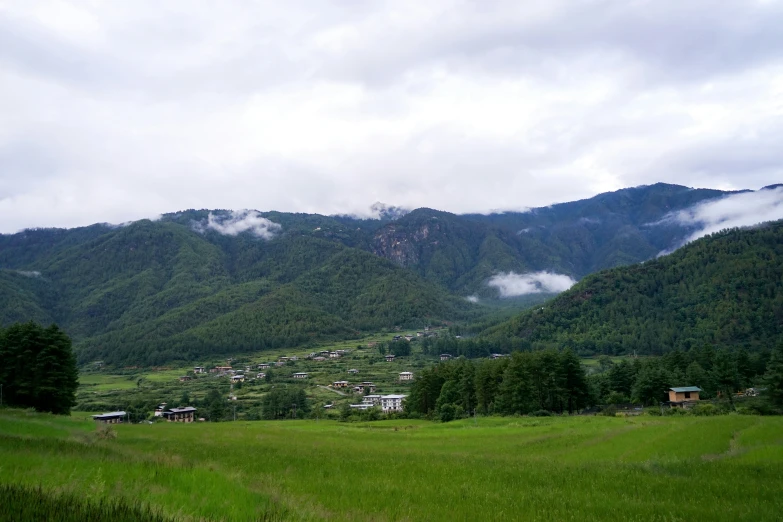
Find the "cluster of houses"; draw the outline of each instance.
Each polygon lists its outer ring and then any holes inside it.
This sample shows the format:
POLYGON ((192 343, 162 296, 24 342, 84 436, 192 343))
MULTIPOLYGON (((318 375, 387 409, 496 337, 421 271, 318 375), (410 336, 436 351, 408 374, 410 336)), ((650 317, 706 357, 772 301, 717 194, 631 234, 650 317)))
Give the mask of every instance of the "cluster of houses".
MULTIPOLYGON (((163 418, 169 422, 193 423, 196 420, 195 415, 197 409, 193 407, 173 408, 167 408, 166 403, 162 403, 155 411, 154 416, 163 418)), ((123 411, 116 411, 92 416, 94 421, 106 424, 118 424, 127 419, 127 412, 123 411)))
POLYGON ((367 395, 362 398, 362 403, 358 404, 351 404, 350 407, 354 409, 365 410, 379 406, 383 412, 399 412, 403 410, 403 400, 408 396, 395 394, 387 395, 374 395, 367 395))

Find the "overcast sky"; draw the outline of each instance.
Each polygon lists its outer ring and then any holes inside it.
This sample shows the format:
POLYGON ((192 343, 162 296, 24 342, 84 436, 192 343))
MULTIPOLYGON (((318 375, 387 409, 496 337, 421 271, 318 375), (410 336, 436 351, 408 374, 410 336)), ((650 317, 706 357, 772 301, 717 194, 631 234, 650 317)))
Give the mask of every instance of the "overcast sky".
POLYGON ((783 181, 783 2, 747 0, 620 0, 334 1, 70 1, 0 0, 0 233, 38 226, 74 226, 100 222, 121 222, 188 208, 228 208, 332 213, 365 212, 376 201, 413 208, 425 206, 456 212, 519 209, 588 197, 600 192, 659 181, 722 189, 755 188, 783 181))

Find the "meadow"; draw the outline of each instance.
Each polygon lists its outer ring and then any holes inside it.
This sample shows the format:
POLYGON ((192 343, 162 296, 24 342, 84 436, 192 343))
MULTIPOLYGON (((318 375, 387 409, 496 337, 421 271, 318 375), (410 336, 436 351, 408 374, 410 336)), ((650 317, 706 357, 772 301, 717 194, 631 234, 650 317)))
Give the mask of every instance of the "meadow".
POLYGON ((734 415, 707 417, 483 417, 444 424, 417 420, 396 420, 362 423, 306 420, 294 421, 119 425, 108 435, 80 416, 62 417, 16 410, 0 410, 0 479, 2 483, 38 486, 54 494, 76 494, 86 502, 127 499, 179 520, 347 520, 351 521, 432 520, 571 520, 750 521, 779 520, 783 508, 783 418, 734 415))

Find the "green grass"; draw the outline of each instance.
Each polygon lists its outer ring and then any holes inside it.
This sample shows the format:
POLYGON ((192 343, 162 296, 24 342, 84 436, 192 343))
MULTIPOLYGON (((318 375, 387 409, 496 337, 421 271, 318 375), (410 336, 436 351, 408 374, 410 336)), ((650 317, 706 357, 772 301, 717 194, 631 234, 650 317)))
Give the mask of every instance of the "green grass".
POLYGON ((57 492, 80 492, 88 502, 109 498, 136 498, 170 516, 251 521, 272 512, 293 520, 688 520, 778 520, 783 507, 783 418, 739 416, 664 418, 649 417, 479 418, 445 424, 408 420, 350 424, 308 421, 130 425, 117 426, 117 439, 98 439, 91 421, 14 411, 0 412, 0 481, 33 485, 57 492))

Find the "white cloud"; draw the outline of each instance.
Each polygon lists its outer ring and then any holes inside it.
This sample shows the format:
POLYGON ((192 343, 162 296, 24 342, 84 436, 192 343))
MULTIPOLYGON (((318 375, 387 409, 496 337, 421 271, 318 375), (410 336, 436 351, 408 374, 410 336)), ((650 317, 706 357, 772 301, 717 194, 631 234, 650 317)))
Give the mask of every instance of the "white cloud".
POLYGON ((686 241, 692 241, 704 236, 727 228, 746 227, 769 221, 783 220, 783 187, 774 189, 770 189, 731 195, 718 200, 710 201, 673 215, 671 218, 687 226, 694 226, 699 228, 686 241))
POLYGON ((26 277, 35 278, 39 278, 42 276, 41 272, 37 271, 29 271, 17 270, 16 272, 21 275, 26 277))
POLYGON ((249 232, 257 237, 268 240, 273 238, 282 229, 281 225, 261 216, 259 212, 252 210, 242 210, 238 211, 231 211, 226 215, 216 215, 210 212, 207 219, 206 223, 195 223, 194 228, 198 231, 215 230, 221 234, 226 235, 235 236, 244 232, 249 232))
POLYGON ((533 273, 519 274, 513 272, 503 273, 494 276, 488 281, 488 285, 498 289, 501 297, 512 297, 531 294, 548 293, 557 293, 565 291, 572 287, 577 281, 566 275, 542 271, 533 273))
POLYGON ((469 302, 474 303, 474 304, 479 302, 479 297, 476 295, 470 295, 472 296, 467 296, 465 299, 469 302))

